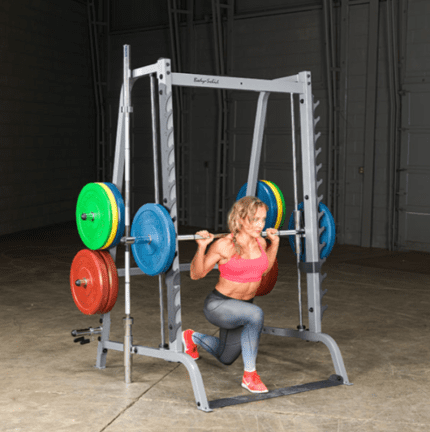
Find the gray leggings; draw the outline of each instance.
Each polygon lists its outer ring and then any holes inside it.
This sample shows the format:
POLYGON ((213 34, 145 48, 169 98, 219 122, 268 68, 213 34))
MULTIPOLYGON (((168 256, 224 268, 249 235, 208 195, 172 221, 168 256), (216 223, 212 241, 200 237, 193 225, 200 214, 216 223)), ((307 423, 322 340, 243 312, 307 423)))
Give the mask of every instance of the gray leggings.
POLYGON ((226 365, 232 364, 239 356, 241 352, 243 358, 245 369, 250 371, 255 369, 256 360, 259 342, 264 320, 264 314, 261 308, 253 304, 253 299, 247 301, 234 299, 223 295, 215 290, 206 298, 204 305, 204 313, 208 321, 214 325, 220 327, 220 337, 218 338, 196 332, 192 333, 194 342, 216 357, 221 362, 226 365))

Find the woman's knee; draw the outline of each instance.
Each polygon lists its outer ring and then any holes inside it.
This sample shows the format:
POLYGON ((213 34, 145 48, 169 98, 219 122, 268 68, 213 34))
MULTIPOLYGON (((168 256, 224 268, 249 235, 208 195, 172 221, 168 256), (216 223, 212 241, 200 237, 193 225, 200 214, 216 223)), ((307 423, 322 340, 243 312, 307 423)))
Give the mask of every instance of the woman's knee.
POLYGON ((262 326, 264 321, 264 313, 262 309, 258 307, 255 307, 249 315, 248 314, 249 323, 256 326, 262 326))
POLYGON ((259 307, 258 306, 258 310, 255 311, 255 316, 257 321, 259 322, 263 322, 264 320, 264 314, 263 310, 259 307))

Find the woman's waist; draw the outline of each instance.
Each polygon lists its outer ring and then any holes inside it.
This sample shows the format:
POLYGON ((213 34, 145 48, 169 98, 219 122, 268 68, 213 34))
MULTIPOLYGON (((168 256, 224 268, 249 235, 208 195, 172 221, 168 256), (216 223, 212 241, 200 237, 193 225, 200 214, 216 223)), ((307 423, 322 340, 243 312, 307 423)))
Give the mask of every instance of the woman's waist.
POLYGON ((243 300, 248 300, 254 297, 255 293, 260 285, 260 281, 252 282, 248 282, 242 283, 230 281, 221 277, 220 277, 219 281, 215 288, 220 293, 228 297, 243 300))

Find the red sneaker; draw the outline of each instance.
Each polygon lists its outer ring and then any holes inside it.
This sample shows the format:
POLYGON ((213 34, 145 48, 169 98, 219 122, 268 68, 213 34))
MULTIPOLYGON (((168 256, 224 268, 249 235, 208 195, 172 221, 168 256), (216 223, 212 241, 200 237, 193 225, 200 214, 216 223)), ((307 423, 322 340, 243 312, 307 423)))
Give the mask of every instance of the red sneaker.
POLYGON ((253 393, 267 393, 268 391, 267 387, 263 384, 259 376, 256 371, 250 372, 245 371, 241 385, 248 390, 253 393))
POLYGON ((185 353, 189 355, 195 360, 199 359, 199 354, 197 350, 197 345, 193 342, 192 337, 192 333, 193 335, 194 331, 190 329, 186 330, 182 333, 182 339, 185 351, 185 353))

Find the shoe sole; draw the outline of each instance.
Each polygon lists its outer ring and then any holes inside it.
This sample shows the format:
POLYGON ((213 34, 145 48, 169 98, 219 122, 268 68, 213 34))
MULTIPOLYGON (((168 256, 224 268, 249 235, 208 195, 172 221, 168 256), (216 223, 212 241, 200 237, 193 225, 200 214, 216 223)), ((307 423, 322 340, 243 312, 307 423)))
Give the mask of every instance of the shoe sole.
MULTIPOLYGON (((182 332, 182 341, 184 348, 184 352, 186 347, 184 336, 184 332, 182 332)), ((190 356, 194 361, 198 360, 200 358, 199 356, 196 358, 194 358, 190 356)))
POLYGON ((268 390, 262 391, 252 390, 247 387, 247 385, 242 382, 242 387, 246 389, 252 393, 257 394, 269 393, 268 392, 268 390))

